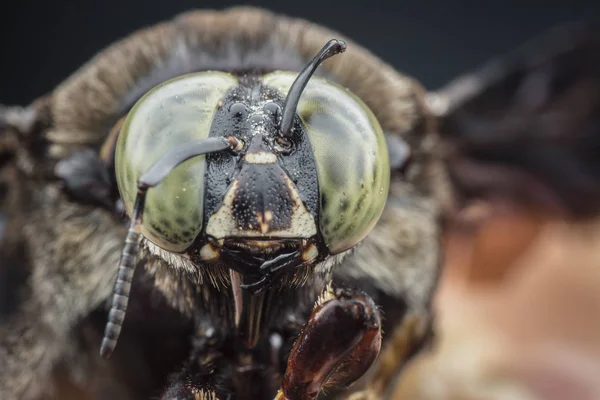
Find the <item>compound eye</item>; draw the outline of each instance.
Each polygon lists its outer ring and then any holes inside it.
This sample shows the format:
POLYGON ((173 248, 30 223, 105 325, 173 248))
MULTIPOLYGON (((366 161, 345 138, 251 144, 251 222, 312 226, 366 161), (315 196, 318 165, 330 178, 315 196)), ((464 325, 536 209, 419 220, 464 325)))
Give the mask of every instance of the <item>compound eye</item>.
MULTIPOLYGON (((312 76, 298 102, 297 112, 304 125, 311 144, 318 174, 320 209, 319 227, 330 253, 336 254, 352 248, 368 234, 380 218, 387 199, 390 182, 390 162, 385 137, 379 124, 372 112, 360 99, 347 90, 322 78, 312 76)), ((286 93, 295 78, 293 73, 275 72, 264 77, 263 82, 286 93)))
MULTIPOLYGON (((128 115, 119 135, 115 153, 115 164, 118 187, 127 212, 130 216, 137 193, 137 179, 168 151, 184 143, 208 137, 218 103, 237 82, 236 77, 225 73, 205 72, 185 76, 168 81, 153 89, 139 100, 128 115)), ((184 252, 189 248, 202 230, 203 220, 205 155, 189 159, 173 169, 162 182, 147 192, 142 228, 142 232, 146 238, 167 251, 184 252)))

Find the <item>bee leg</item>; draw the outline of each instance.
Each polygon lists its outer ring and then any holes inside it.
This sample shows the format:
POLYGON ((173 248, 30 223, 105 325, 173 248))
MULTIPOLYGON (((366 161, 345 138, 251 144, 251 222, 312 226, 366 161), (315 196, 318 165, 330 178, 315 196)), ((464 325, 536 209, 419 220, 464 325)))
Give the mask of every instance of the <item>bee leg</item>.
POLYGON ((325 387, 349 386, 361 377, 371 366, 379 353, 381 345, 381 322, 379 312, 372 299, 362 292, 345 289, 334 289, 328 286, 318 302, 295 344, 290 355, 280 390, 275 400, 314 400, 325 387))

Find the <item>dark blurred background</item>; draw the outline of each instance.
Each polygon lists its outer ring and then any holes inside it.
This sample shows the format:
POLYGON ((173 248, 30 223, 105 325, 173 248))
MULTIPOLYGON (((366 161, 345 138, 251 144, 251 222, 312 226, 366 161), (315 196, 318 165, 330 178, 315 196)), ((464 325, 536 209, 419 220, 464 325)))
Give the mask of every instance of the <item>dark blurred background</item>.
POLYGON ((0 67, 0 104, 23 104, 49 91, 101 49, 134 30, 169 18, 183 11, 195 8, 223 8, 239 4, 261 6, 293 16, 302 17, 325 25, 351 37, 399 69, 419 79, 430 89, 435 89, 460 73, 476 67, 491 57, 504 52, 555 25, 585 17, 600 15, 600 0, 519 0, 480 1, 452 0, 353 0, 320 1, 314 0, 211 1, 183 0, 102 0, 94 1, 72 0, 55 1, 33 0, 5 1, 0 6, 0 30, 3 40, 0 67))

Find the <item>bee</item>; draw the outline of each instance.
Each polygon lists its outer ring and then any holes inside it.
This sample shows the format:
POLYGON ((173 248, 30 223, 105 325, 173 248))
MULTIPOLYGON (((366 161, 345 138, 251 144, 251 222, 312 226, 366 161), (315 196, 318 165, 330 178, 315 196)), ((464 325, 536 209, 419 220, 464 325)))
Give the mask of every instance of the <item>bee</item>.
POLYGON ((3 168, 10 189, 2 204, 7 219, 2 257, 24 274, 11 299, 16 308, 4 315, 0 343, 6 367, 0 375, 0 389, 14 398, 35 398, 54 391, 60 394, 62 381, 89 391, 95 396, 125 398, 315 398, 323 391, 333 394, 357 381, 374 364, 384 340, 381 335, 383 324, 400 325, 405 318, 427 324, 428 304, 439 263, 437 185, 432 177, 436 161, 425 149, 434 132, 424 113, 419 86, 343 36, 316 25, 253 8, 235 8, 222 11, 194 11, 131 36, 105 50, 47 96, 22 109, 5 108, 3 139, 16 141, 3 168), (407 238, 403 244, 393 238, 399 234, 407 238))
POLYGON ((1 214, 0 285, 4 285, 0 307, 0 391, 6 399, 73 398, 250 399, 383 398, 404 361, 432 340, 431 299, 440 270, 443 218, 458 202, 456 187, 467 193, 456 161, 470 158, 469 147, 453 146, 455 158, 439 156, 442 139, 456 146, 466 128, 454 129, 466 103, 488 92, 481 87, 465 96, 447 91, 430 96, 416 80, 401 74, 347 37, 316 24, 255 8, 239 7, 218 11, 193 11, 133 34, 107 48, 51 92, 26 107, 0 108, 1 214))

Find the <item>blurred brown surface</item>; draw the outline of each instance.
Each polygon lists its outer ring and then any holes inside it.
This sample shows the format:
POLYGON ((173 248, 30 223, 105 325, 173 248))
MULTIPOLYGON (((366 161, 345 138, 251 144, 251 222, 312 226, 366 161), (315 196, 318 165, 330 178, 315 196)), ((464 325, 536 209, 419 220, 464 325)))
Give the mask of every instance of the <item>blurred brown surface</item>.
POLYGON ((448 232, 446 243, 447 261, 435 302, 437 317, 435 346, 409 364, 394 392, 394 399, 411 400, 575 400, 600 399, 600 220, 583 224, 556 220, 531 210, 520 210, 503 207, 476 206, 467 210, 448 232))

